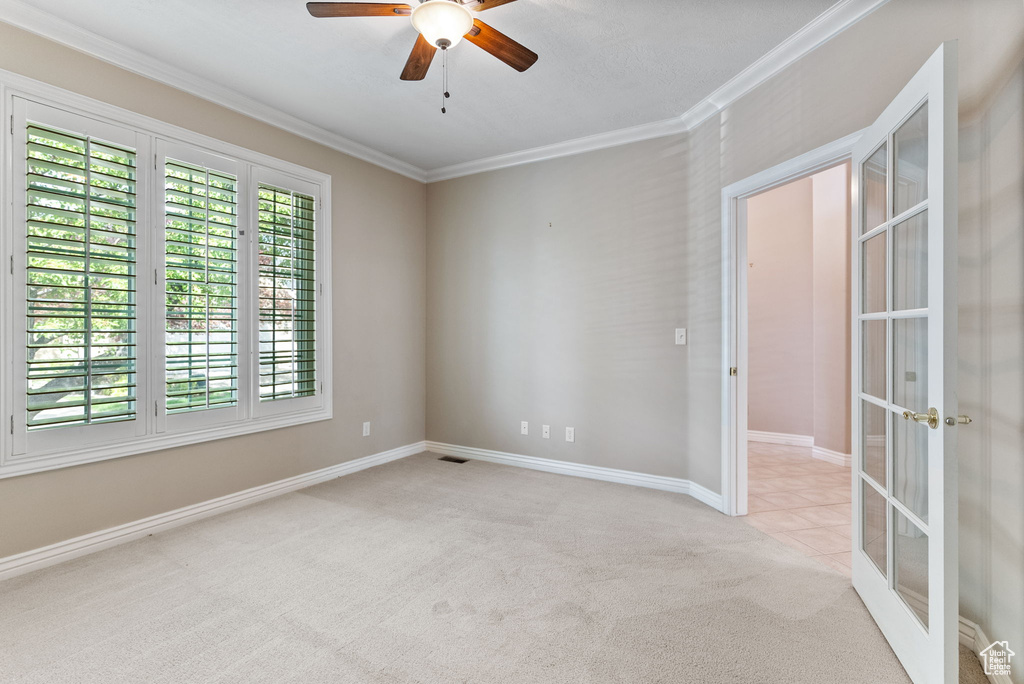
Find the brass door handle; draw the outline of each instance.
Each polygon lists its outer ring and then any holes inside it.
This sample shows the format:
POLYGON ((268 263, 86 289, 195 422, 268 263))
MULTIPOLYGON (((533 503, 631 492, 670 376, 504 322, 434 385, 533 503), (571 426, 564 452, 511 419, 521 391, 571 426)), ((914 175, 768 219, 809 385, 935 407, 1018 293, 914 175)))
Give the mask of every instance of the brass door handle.
POLYGON ((938 411, 934 407, 929 409, 929 413, 915 413, 908 410, 903 412, 903 416, 905 420, 912 420, 919 423, 928 425, 932 429, 936 429, 939 427, 940 419, 938 411))
POLYGON ((948 426, 956 426, 957 424, 968 425, 973 423, 973 419, 969 416, 965 415, 960 415, 957 417, 948 417, 945 421, 948 426))

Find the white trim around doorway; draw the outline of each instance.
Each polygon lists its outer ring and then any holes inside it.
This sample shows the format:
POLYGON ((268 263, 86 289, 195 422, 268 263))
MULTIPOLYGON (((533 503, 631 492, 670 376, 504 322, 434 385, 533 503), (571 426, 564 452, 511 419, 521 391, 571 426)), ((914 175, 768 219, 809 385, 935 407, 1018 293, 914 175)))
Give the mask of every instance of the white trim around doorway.
POLYGON ((752 196, 843 163, 851 158, 853 148, 865 131, 859 131, 728 186, 722 189, 722 323, 723 327, 722 344, 723 372, 722 391, 722 511, 729 515, 738 516, 747 514, 747 384, 745 372, 747 367, 747 328, 746 311, 746 270, 738 266, 746 261, 746 218, 742 213, 745 207, 743 201, 752 196), (737 375, 730 374, 733 368, 737 369, 737 375))

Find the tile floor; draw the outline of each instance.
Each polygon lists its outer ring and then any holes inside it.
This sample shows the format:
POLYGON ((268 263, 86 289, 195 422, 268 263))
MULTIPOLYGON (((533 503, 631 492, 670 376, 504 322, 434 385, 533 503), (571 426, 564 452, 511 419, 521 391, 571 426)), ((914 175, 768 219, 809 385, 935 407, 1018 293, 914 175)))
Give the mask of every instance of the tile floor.
POLYGON ((810 448, 751 442, 748 446, 748 514, 745 521, 782 542, 849 576, 851 572, 851 498, 850 469, 812 458, 810 448))

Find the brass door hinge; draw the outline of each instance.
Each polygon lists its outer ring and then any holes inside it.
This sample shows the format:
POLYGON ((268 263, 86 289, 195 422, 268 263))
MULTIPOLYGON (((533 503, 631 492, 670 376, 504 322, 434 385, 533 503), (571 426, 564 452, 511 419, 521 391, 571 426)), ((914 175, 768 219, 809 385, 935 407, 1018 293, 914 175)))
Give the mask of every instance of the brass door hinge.
POLYGON ((729 373, 730 376, 738 376, 738 368, 736 367, 731 367, 729 373))

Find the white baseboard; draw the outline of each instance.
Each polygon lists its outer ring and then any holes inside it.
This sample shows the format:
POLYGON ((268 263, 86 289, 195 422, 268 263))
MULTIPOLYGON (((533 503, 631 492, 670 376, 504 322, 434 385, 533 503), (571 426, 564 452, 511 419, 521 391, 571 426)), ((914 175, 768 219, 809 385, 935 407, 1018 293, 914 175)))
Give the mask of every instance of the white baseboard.
POLYGON ((837 465, 847 467, 851 467, 852 458, 850 454, 845 454, 827 449, 823 447, 813 446, 811 454, 812 458, 822 460, 837 465))
POLYGON ((723 508, 722 496, 700 485, 688 480, 548 459, 428 441, 426 445, 428 451, 444 455, 453 456, 573 476, 631 485, 686 494, 721 512, 723 508))
POLYGON ((426 451, 426 442, 419 442, 279 481, 256 487, 146 518, 0 559, 0 580, 12 577, 50 566, 137 539, 156 532, 179 526, 345 475, 426 451))
POLYGON ((748 430, 748 441, 803 447, 814 447, 814 437, 809 435, 799 435, 748 430))
POLYGON ((814 437, 809 435, 799 435, 748 430, 748 441, 808 448, 812 448, 811 457, 838 465, 850 467, 852 460, 851 455, 834 451, 815 445, 814 437))
MULTIPOLYGON (((972 621, 960 616, 959 621, 959 642, 968 648, 983 662, 980 654, 984 650, 992 643, 983 631, 981 627, 972 621)), ((986 675, 992 684, 1013 684, 1012 679, 1007 675, 986 675)))

